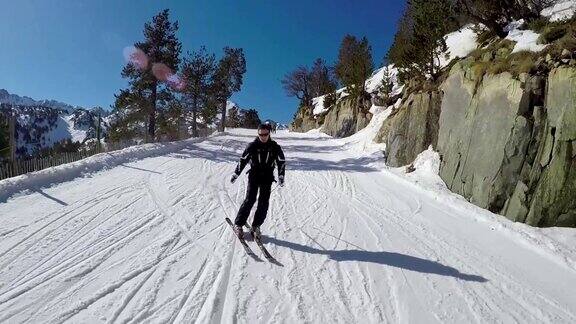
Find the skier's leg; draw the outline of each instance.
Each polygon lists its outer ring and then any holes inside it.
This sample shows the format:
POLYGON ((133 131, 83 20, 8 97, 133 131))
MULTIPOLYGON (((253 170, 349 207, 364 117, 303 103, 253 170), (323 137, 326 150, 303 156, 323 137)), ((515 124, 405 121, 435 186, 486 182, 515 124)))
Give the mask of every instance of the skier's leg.
POLYGON ((256 200, 258 190, 258 186, 257 182, 249 178, 247 189, 246 196, 238 212, 234 223, 237 225, 243 226, 245 223, 256 200))
POLYGON ((262 225, 266 217, 269 204, 269 200, 271 191, 271 187, 272 183, 270 182, 268 183, 264 183, 260 184, 260 191, 258 199, 258 203, 253 222, 252 227, 258 227, 262 225))

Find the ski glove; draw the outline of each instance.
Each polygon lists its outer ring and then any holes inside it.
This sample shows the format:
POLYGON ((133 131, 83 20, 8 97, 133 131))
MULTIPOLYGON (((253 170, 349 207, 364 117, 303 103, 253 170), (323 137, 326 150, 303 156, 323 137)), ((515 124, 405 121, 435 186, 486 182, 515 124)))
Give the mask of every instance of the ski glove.
POLYGON ((232 183, 234 183, 238 177, 238 176, 237 174, 233 174, 230 181, 232 183))
POLYGON ((282 187, 284 186, 284 176, 279 176, 279 186, 282 187))

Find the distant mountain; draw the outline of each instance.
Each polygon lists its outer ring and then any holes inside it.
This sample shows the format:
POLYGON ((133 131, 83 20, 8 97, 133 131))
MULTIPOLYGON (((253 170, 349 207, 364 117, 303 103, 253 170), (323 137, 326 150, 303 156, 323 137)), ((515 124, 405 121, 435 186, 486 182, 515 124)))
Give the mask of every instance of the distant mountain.
POLYGON ((82 107, 77 106, 75 107, 71 105, 54 100, 35 100, 29 97, 25 96, 21 96, 14 94, 10 94, 6 89, 0 89, 0 103, 10 104, 14 105, 33 106, 42 106, 62 110, 68 113, 72 113, 75 109, 81 109, 82 107))
POLYGON ((285 130, 289 129, 289 128, 288 124, 286 124, 278 123, 277 126, 277 130, 285 130))
POLYGON ((96 138, 96 130, 99 114, 103 120, 101 124, 103 138, 105 136, 107 125, 106 121, 109 112, 99 107, 87 109, 52 100, 35 100, 29 97, 12 94, 0 88, 0 113, 6 114, 10 111, 15 112, 17 121, 16 125, 17 153, 18 157, 33 156, 53 147, 57 142, 68 141, 83 143, 92 138, 96 138))

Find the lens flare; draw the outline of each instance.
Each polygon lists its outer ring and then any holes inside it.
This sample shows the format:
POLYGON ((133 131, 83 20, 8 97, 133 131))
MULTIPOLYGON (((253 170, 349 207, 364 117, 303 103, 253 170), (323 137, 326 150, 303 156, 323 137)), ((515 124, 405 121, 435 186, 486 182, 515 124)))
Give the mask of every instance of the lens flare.
MULTIPOLYGON (((185 83, 183 79, 172 71, 166 64, 162 63, 152 63, 151 73, 161 82, 165 82, 174 89, 179 90, 183 90, 185 86, 185 83)), ((126 62, 133 65, 140 70, 144 70, 148 68, 150 63, 149 57, 140 49, 134 46, 129 46, 124 48, 123 53, 126 62)))
POLYGON ((183 90, 185 86, 185 82, 184 81, 180 76, 176 74, 173 74, 169 76, 167 80, 168 85, 174 89, 179 91, 183 90))
POLYGON ((143 70, 147 68, 149 63, 149 60, 147 55, 141 50, 133 46, 124 47, 123 54, 126 61, 127 62, 133 65, 137 68, 141 70, 143 70))
POLYGON ((152 68, 152 72, 153 74, 158 80, 163 81, 167 81, 170 76, 174 74, 173 73, 170 68, 163 63, 153 63, 152 68))

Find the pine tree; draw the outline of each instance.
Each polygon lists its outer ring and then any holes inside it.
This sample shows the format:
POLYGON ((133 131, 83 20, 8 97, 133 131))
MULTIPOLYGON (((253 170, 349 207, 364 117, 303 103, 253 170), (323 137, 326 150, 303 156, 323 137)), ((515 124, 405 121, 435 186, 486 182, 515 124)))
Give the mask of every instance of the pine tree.
POLYGON ((198 137, 197 124, 197 115, 201 106, 208 101, 207 100, 206 96, 208 96, 210 91, 210 83, 216 68, 215 59, 214 54, 208 54, 204 46, 201 49, 190 54, 188 58, 185 58, 182 68, 182 75, 185 85, 184 89, 185 97, 191 106, 192 116, 192 132, 194 137, 198 137))
POLYGON ((152 21, 145 23, 144 30, 145 41, 134 44, 136 51, 131 56, 131 61, 122 69, 122 77, 129 79, 129 89, 122 90, 117 97, 115 108, 119 110, 129 109, 131 117, 139 116, 140 120, 146 120, 148 141, 155 141, 157 108, 168 101, 173 97, 169 88, 170 76, 177 71, 180 62, 181 44, 175 35, 178 30, 178 22, 169 22, 169 10, 165 9, 154 17, 152 21))
POLYGON ((338 61, 335 67, 335 71, 336 75, 345 87, 347 87, 347 92, 354 98, 362 98, 365 94, 365 81, 371 74, 373 70, 373 65, 371 52, 371 48, 366 37, 358 40, 353 35, 346 35, 342 41, 339 52, 338 61))
POLYGON ((214 125, 219 109, 220 102, 211 82, 207 95, 202 98, 203 100, 199 114, 204 124, 203 126, 208 127, 208 125, 214 125))
POLYGON ((212 89, 214 96, 219 103, 222 117, 220 124, 220 131, 224 131, 226 116, 226 102, 231 97, 234 92, 240 91, 243 81, 243 76, 246 71, 246 62, 242 48, 234 48, 224 47, 224 55, 220 60, 212 79, 212 89))
POLYGON ((540 13, 543 9, 552 5, 555 0, 455 0, 457 11, 467 16, 475 22, 484 24, 487 27, 499 37, 504 39, 507 35, 505 28, 511 21, 523 19, 530 21, 540 18, 540 13))
POLYGON ((248 110, 242 110, 241 113, 242 119, 241 123, 241 127, 246 128, 256 128, 261 124, 261 120, 259 117, 258 112, 254 109, 250 109, 248 110))
POLYGON ((158 117, 158 126, 157 137, 165 140, 172 141, 180 139, 185 127, 185 122, 184 117, 185 117, 183 100, 182 96, 178 96, 167 103, 166 108, 160 111, 158 117))
POLYGON ((109 140, 113 142, 120 142, 127 139, 131 139, 143 134, 147 134, 146 129, 148 124, 145 118, 148 114, 149 110, 149 103, 144 95, 142 90, 135 89, 135 92, 131 92, 127 89, 122 89, 118 95, 115 95, 116 98, 110 122, 109 135, 109 140))
POLYGON ((402 82, 412 79, 422 79, 428 77, 435 80, 440 74, 440 58, 445 58, 447 53, 447 47, 444 36, 458 27, 453 5, 448 0, 410 0, 406 9, 400 21, 393 43, 388 52, 387 59, 399 69, 399 77, 402 82))
POLYGON ((226 122, 226 127, 235 128, 239 127, 241 124, 241 116, 238 108, 236 107, 232 107, 232 108, 228 110, 228 116, 226 122))
POLYGON ((413 36, 414 22, 408 9, 406 9, 398 24, 397 30, 392 44, 386 56, 385 61, 392 63, 399 69, 399 80, 404 83, 412 77, 416 77, 422 74, 420 70, 414 75, 410 75, 414 70, 414 61, 416 49, 413 40, 413 36))
POLYGON ((394 86, 392 78, 393 76, 388 64, 383 67, 383 78, 381 83, 378 87, 377 94, 381 101, 383 103, 387 106, 391 104, 390 100, 392 91, 394 86))
POLYGON ((438 77, 441 69, 440 58, 445 57, 448 49, 444 36, 454 28, 450 23, 450 18, 454 17, 453 8, 447 0, 410 0, 409 5, 414 24, 413 31, 412 48, 417 49, 414 62, 418 65, 434 80, 438 77))

